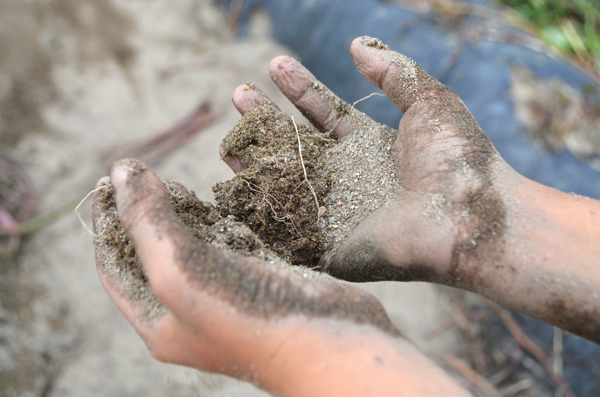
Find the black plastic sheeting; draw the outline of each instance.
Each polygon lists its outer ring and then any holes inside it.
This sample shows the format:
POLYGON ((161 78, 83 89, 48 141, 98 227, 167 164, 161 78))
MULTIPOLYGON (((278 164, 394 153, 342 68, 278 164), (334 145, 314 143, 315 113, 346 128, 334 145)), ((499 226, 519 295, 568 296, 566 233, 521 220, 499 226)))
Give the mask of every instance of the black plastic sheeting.
MULTIPOLYGON (((366 35, 379 38, 392 49, 410 57, 428 72, 458 93, 505 160, 520 173, 529 178, 561 190, 600 199, 600 173, 566 152, 557 155, 538 149, 522 134, 523 128, 514 113, 514 107, 509 94, 511 67, 515 63, 525 65, 544 79, 556 77, 575 87, 595 86, 594 82, 584 74, 568 64, 518 45, 484 39, 472 42, 463 37, 470 28, 492 23, 471 17, 461 22, 462 29, 449 29, 425 15, 419 15, 393 4, 386 4, 373 0, 244 0, 241 13, 240 36, 248 34, 250 15, 256 7, 265 8, 271 19, 273 36, 298 54, 302 62, 322 82, 343 99, 351 103, 375 91, 375 87, 359 74, 349 53, 350 42, 356 37, 366 35)), ((358 108, 379 122, 397 128, 402 113, 386 98, 374 97, 358 104, 358 108)), ((590 371, 566 363, 564 375, 578 396, 600 396, 600 384, 590 371)), ((564 341, 565 356, 600 366, 600 346, 568 334, 564 341)), ((549 349, 552 342, 552 327, 538 321, 519 315, 518 320, 549 349)), ((229 6, 230 0, 222 0, 225 6, 229 6)), ((476 1, 485 6, 485 1, 476 1)))

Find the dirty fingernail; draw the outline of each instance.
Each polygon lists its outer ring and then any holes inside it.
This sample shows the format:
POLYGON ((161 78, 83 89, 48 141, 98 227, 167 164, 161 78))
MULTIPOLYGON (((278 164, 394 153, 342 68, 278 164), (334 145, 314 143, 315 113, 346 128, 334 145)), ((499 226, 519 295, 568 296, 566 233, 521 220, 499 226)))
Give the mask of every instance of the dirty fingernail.
POLYGON ((96 185, 96 188, 98 188, 106 185, 110 183, 110 178, 107 176, 106 176, 99 179, 96 185))
POLYGON ((110 176, 110 180, 113 185, 117 190, 123 187, 128 180, 132 177, 140 173, 147 168, 143 163, 138 160, 134 159, 123 159, 118 161, 113 165, 110 176))
POLYGON ((380 39, 371 37, 369 36, 363 36, 359 38, 361 44, 368 47, 371 47, 382 50, 389 50, 389 46, 383 43, 380 39))

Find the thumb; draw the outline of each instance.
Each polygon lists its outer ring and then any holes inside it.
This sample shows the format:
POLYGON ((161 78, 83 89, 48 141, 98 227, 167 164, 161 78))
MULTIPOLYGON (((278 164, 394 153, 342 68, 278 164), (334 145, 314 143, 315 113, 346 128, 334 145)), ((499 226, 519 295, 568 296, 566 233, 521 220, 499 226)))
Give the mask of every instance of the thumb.
POLYGON ((354 40, 351 45, 351 54, 360 73, 375 85, 383 90, 388 97, 394 102, 401 111, 405 112, 416 103, 430 98, 439 97, 440 92, 454 92, 431 76, 411 59, 402 54, 392 51, 379 39, 363 36, 354 40))

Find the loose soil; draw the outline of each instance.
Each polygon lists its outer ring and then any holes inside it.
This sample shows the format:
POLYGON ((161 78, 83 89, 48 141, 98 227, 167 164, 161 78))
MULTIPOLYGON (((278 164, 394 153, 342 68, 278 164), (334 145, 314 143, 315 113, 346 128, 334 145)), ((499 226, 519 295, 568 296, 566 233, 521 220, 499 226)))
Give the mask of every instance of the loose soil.
POLYGON ((310 267, 316 266, 326 246, 325 239, 319 227, 319 207, 325 202, 331 186, 331 181, 321 161, 326 150, 333 147, 336 141, 327 136, 314 131, 312 127, 301 125, 294 126, 292 119, 281 114, 270 103, 252 109, 225 138, 222 145, 224 154, 237 156, 245 166, 245 170, 229 181, 217 183, 213 188, 218 209, 222 216, 231 216, 249 226, 259 237, 287 262, 310 267), (299 138, 302 149, 302 161, 300 155, 299 138), (317 196, 312 194, 311 186, 317 196))
MULTIPOLYGON (((94 243, 96 247, 96 262, 103 265, 105 271, 119 279, 129 299, 139 304, 146 312, 147 317, 156 318, 164 312, 163 307, 151 290, 141 262, 132 243, 125 234, 119 219, 115 199, 113 186, 109 182, 101 187, 96 196, 95 202, 99 215, 94 222, 94 243)), ((197 238, 220 249, 238 252, 248 256, 255 256, 271 262, 279 261, 276 255, 266 247, 256 235, 245 225, 236 221, 231 217, 221 217, 216 208, 211 204, 199 200, 194 191, 189 191, 179 183, 165 180, 164 184, 176 214, 189 231, 197 238)))
MULTIPOLYGON (((360 221, 370 213, 389 201, 397 184, 391 157, 391 148, 397 132, 390 128, 375 123, 360 112, 339 107, 341 116, 350 117, 359 130, 338 142, 327 133, 322 133, 309 126, 297 125, 298 133, 294 121, 268 103, 251 109, 221 143, 224 154, 237 156, 247 168, 230 180, 216 184, 213 188, 219 211, 224 216, 231 216, 247 225, 274 251, 288 263, 316 268, 325 251, 334 253, 360 221), (311 185, 317 195, 317 204, 311 190, 311 185), (298 143, 298 136, 301 142, 302 160, 298 143)), ((321 92, 319 83, 313 83, 309 88, 321 92)))
MULTIPOLYGON (((355 133, 339 142, 309 126, 299 125, 268 102, 249 111, 227 135, 222 144, 224 154, 237 156, 246 168, 230 180, 213 185, 216 204, 203 202, 179 183, 166 181, 165 185, 176 213, 180 219, 198 239, 222 249, 262 258, 268 261, 317 268, 323 253, 334 254, 356 225, 370 213, 389 201, 397 184, 390 153, 396 131, 373 122, 363 114, 352 109, 349 114, 346 108, 342 114, 353 119, 353 124, 359 127, 355 133)), ((140 261, 120 225, 111 185, 107 184, 97 194, 96 201, 100 215, 94 223, 97 263, 103 263, 109 273, 121 278, 129 298, 145 307, 151 317, 161 314, 163 309, 150 290, 140 261)), ((314 84, 312 89, 318 89, 318 84, 314 84)))

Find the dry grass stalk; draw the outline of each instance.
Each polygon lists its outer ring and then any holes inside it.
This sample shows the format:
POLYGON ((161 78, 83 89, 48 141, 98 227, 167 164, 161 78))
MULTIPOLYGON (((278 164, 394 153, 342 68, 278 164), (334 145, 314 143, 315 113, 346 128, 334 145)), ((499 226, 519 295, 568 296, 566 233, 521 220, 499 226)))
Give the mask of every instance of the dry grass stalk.
POLYGON ((105 186, 101 186, 87 193, 87 194, 79 203, 75 208, 74 211, 77 217, 86 231, 94 237, 98 237, 87 225, 83 219, 79 211, 80 208, 87 199, 94 193, 102 189, 105 186))
POLYGON ((318 216, 319 218, 320 211, 320 207, 316 193, 314 189, 308 180, 307 173, 303 159, 302 152, 302 147, 300 137, 297 126, 293 117, 293 115, 291 118, 293 123, 298 141, 300 159, 304 174, 305 180, 309 187, 312 193, 314 198, 318 216))
POLYGON ((551 361, 548 357, 543 349, 532 339, 528 336, 512 317, 509 311, 490 301, 489 304, 505 325, 519 346, 533 356, 542 366, 554 384, 556 388, 564 390, 564 397, 576 397, 570 386, 563 377, 555 372, 551 361))
MULTIPOLYGON (((251 191, 256 191, 250 187, 253 186, 265 195, 271 197, 283 210, 286 214, 286 216, 290 221, 295 232, 299 235, 300 234, 295 224, 291 215, 279 201, 276 197, 267 192, 259 186, 244 179, 242 179, 249 187, 251 191)), ((282 219, 278 217, 271 204, 267 200, 267 202, 273 211, 275 219, 282 222, 282 219)))

